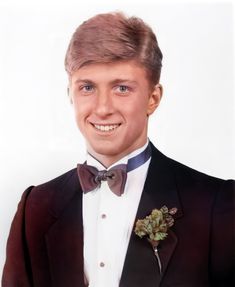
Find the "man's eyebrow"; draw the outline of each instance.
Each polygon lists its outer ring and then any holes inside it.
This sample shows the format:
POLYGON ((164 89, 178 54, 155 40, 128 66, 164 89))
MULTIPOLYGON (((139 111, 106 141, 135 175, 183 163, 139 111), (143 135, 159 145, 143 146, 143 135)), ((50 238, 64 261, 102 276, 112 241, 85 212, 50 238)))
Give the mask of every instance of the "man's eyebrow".
POLYGON ((132 84, 137 84, 138 82, 134 80, 125 78, 120 78, 116 79, 112 81, 111 80, 111 84, 116 84, 125 83, 129 84, 127 83, 132 84))
POLYGON ((84 83, 94 83, 92 80, 88 79, 76 79, 75 82, 75 84, 84 83))

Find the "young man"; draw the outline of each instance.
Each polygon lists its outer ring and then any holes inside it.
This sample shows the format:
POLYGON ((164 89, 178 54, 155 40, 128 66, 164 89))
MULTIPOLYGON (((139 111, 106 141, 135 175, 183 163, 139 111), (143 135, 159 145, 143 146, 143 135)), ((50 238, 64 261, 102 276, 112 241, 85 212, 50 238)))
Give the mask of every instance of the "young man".
MULTIPOLYGON (((93 287, 130 287, 183 286, 187 287, 218 286, 234 286, 234 181, 230 180, 226 181, 205 175, 164 156, 148 141, 147 130, 149 117, 159 105, 163 90, 159 83, 162 55, 155 36, 150 28, 140 18, 128 18, 118 12, 94 16, 77 28, 71 40, 66 56, 65 65, 69 78, 69 96, 75 111, 77 124, 87 143, 87 162, 59 177, 36 187, 30 187, 24 192, 11 228, 7 249, 7 256, 2 283, 3 287, 51 286, 62 287, 88 286, 93 287), (176 208, 168 213, 163 229, 168 225, 172 225, 172 215, 176 222, 167 230, 168 236, 163 240, 158 240, 158 246, 154 250, 147 237, 140 238, 134 231, 137 220, 142 219, 151 214, 152 210, 163 207, 176 208)), ((149 220, 146 230, 153 228, 149 220)))

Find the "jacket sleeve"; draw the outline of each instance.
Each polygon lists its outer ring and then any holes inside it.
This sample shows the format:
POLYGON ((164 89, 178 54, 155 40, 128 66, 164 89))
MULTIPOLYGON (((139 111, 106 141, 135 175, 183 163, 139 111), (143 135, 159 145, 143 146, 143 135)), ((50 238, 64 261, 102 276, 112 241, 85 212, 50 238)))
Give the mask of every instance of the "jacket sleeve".
POLYGON ((229 180, 223 183, 222 187, 218 193, 215 203, 212 217, 211 246, 210 257, 211 259, 211 276, 212 286, 226 287, 235 286, 235 181, 229 180))
POLYGON ((29 194, 33 187, 32 186, 25 190, 19 203, 18 208, 12 223, 7 243, 6 260, 5 265, 3 270, 2 283, 2 287, 26 287, 33 286, 32 281, 30 262, 30 259, 28 254, 27 245, 25 237, 25 219, 24 221, 25 213, 25 205, 29 194))

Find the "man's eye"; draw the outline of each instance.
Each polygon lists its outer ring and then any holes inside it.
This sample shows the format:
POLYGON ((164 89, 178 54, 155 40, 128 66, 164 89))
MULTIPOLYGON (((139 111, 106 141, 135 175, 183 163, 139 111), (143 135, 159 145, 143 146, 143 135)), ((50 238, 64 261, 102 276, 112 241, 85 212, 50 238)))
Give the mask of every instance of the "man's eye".
POLYGON ((129 88, 127 86, 123 85, 119 85, 118 87, 118 91, 122 93, 125 93, 129 91, 129 88))
POLYGON ((81 87, 81 90, 85 92, 89 92, 93 91, 93 86, 91 85, 85 85, 81 87))

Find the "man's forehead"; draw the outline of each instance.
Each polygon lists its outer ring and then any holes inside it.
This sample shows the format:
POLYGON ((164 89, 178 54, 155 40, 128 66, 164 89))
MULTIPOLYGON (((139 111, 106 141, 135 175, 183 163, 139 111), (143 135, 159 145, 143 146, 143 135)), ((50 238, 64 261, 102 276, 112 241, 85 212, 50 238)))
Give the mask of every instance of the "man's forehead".
POLYGON ((141 78, 146 78, 146 72, 144 67, 140 65, 135 61, 117 61, 119 62, 105 63, 95 63, 84 66, 74 72, 71 76, 71 80, 73 84, 84 81, 85 82, 92 81, 122 82, 123 81, 133 82, 137 82, 141 78))

